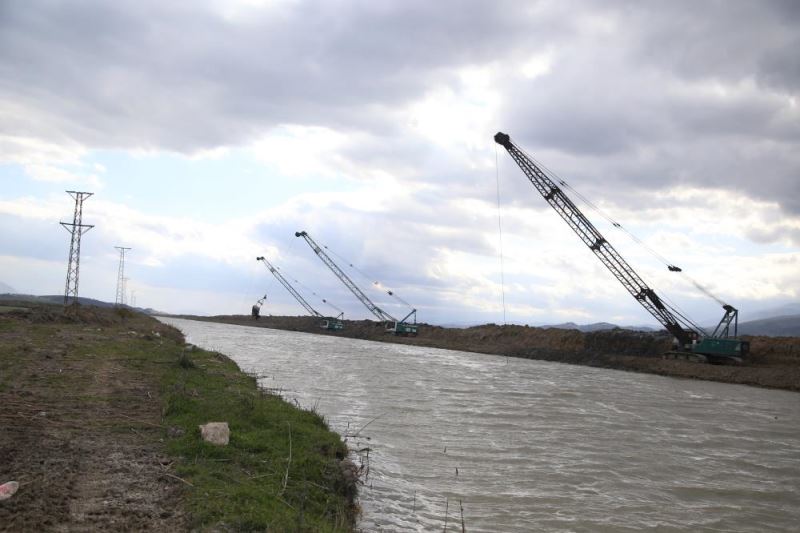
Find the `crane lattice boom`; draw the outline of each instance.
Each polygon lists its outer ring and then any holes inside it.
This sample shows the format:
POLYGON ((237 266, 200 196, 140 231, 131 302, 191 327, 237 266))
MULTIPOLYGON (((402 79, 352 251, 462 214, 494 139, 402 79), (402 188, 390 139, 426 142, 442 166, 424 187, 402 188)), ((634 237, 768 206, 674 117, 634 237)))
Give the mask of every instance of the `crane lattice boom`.
POLYGON ((305 231, 295 233, 295 237, 303 237, 310 247, 329 269, 333 272, 369 311, 380 320, 386 322, 398 322, 398 320, 383 310, 370 300, 367 296, 338 266, 328 255, 305 231))
POLYGON ((319 318, 323 318, 323 315, 318 312, 303 298, 271 263, 264 257, 257 257, 257 261, 262 261, 265 265, 275 277, 306 310, 311 315, 319 318))
POLYGON ((688 345, 702 334, 672 313, 657 295, 607 241, 596 228, 546 173, 521 150, 511 142, 510 137, 504 133, 497 133, 494 138, 496 142, 504 147, 537 190, 587 246, 612 273, 633 297, 671 333, 675 336, 682 345, 688 345))

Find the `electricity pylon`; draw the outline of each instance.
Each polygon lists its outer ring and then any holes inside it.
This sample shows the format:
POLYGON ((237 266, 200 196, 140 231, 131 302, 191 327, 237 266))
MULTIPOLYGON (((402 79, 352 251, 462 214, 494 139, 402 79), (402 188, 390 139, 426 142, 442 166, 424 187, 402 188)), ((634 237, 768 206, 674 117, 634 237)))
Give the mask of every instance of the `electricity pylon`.
POLYGON ((125 287, 126 283, 126 279, 124 276, 124 264, 126 251, 132 248, 116 246, 114 247, 120 251, 117 286, 116 291, 115 306, 120 306, 125 305, 126 291, 125 287))
POLYGON ((71 197, 75 199, 75 206, 73 219, 73 223, 60 222, 61 225, 71 233, 71 240, 65 289, 64 302, 65 306, 76 302, 78 296, 79 278, 80 250, 81 236, 95 226, 92 225, 86 225, 82 223, 82 217, 83 201, 94 194, 94 193, 73 191, 66 191, 71 197))

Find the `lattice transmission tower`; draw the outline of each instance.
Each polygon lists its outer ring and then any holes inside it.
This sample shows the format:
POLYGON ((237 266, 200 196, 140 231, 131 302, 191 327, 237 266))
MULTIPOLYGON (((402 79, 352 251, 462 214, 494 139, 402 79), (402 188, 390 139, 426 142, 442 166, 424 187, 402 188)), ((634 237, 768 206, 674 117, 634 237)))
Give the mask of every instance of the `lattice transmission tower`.
POLYGON ((115 248, 119 250, 120 256, 119 261, 117 287, 116 290, 115 306, 122 306, 126 304, 126 284, 127 278, 124 277, 124 267, 126 250, 127 251, 132 249, 128 247, 115 246, 115 248))
POLYGON ((66 191, 71 197, 75 199, 75 206, 73 219, 73 223, 60 222, 61 225, 71 233, 70 249, 68 263, 64 300, 65 306, 76 302, 78 296, 81 236, 95 226, 87 225, 82 223, 83 202, 94 194, 88 192, 70 191, 66 191))

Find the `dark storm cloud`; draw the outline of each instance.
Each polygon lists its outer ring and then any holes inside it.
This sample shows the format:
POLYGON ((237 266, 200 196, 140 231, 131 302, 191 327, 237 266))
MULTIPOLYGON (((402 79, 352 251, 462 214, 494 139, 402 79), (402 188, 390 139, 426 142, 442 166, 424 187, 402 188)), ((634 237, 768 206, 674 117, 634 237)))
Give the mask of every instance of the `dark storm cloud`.
MULTIPOLYGON (((354 141, 340 151, 353 167, 377 167, 400 177, 453 185, 449 192, 476 197, 480 175, 409 133, 403 108, 440 86, 460 90, 459 68, 490 65, 499 73, 492 89, 500 93, 501 107, 495 122, 533 153, 543 149, 563 156, 550 167, 605 191, 685 185, 728 188, 779 203, 788 213, 800 213, 798 182, 800 67, 797 57, 800 10, 794 1, 539 3, 465 1, 417 2, 277 2, 263 10, 242 7, 238 15, 225 17, 226 3, 128 1, 102 2, 10 1, 0 4, 0 134, 82 144, 90 148, 151 148, 187 152, 247 142, 282 124, 318 125, 353 134, 354 141), (519 74, 522 63, 548 49, 553 53, 550 72, 530 80, 519 74)), ((489 147, 493 130, 485 133, 489 147)))
POLYGON ((753 78, 765 87, 796 93, 800 88, 796 55, 798 40, 797 28, 800 23, 800 4, 791 0, 770 0, 754 2, 744 0, 692 2, 683 0, 659 4, 656 14, 651 3, 623 2, 617 14, 623 18, 625 31, 633 35, 633 46, 630 51, 636 64, 666 71, 687 79, 713 79, 731 81, 753 78))
POLYGON ((2 98, 21 103, 48 118, 49 124, 30 124, 21 119, 9 126, 16 132, 42 136, 59 134, 93 146, 154 147, 186 151, 238 143, 279 123, 321 124, 344 129, 393 129, 392 119, 382 117, 380 111, 415 99, 428 88, 450 80, 459 64, 488 61, 502 52, 505 40, 528 29, 512 10, 481 2, 367 2, 292 3, 250 13, 242 19, 227 19, 200 3, 126 2, 5 2, 0 23, 2 98), (475 38, 480 27, 488 30, 475 38))
MULTIPOLYGON (((766 84, 775 88, 796 94, 800 91, 800 60, 798 60, 798 50, 800 50, 800 36, 796 36, 793 40, 789 40, 787 44, 767 50, 759 63, 758 78, 766 84)), ((800 19, 794 23, 796 28, 800 25, 800 19)), ((800 2, 795 5, 800 6, 800 2)))
POLYGON ((555 43, 555 60, 549 76, 510 82, 503 113, 515 139, 530 151, 555 150, 586 162, 573 165, 574 178, 594 192, 612 197, 623 189, 656 188, 679 185, 738 190, 754 198, 776 202, 791 215, 800 214, 800 192, 798 150, 800 146, 800 121, 798 115, 800 88, 796 2, 678 2, 662 3, 620 2, 597 7, 594 14, 605 18, 611 29, 574 33, 569 40, 555 43))

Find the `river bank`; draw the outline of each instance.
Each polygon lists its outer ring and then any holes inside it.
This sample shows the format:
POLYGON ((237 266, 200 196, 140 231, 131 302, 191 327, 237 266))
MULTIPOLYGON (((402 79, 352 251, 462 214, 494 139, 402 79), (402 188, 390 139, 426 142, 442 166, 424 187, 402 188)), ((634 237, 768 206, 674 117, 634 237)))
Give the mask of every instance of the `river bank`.
POLYGON ((791 531, 800 519, 797 490, 800 485, 800 468, 796 460, 800 442, 800 416, 797 393, 580 366, 391 343, 378 343, 342 337, 170 318, 162 319, 184 331, 190 342, 228 353, 242 367, 262 375, 262 383, 302 405, 314 405, 354 448, 369 447, 369 473, 358 499, 363 511, 359 526, 363 531, 461 531, 461 522, 470 533, 551 531, 555 532, 644 531, 658 524, 673 531, 791 531))
POLYGON ((587 333, 574 330, 491 324, 465 328, 448 328, 421 324, 418 337, 399 337, 386 334, 381 324, 371 321, 345 321, 345 330, 333 333, 319 328, 319 320, 311 317, 262 316, 258 321, 247 315, 220 315, 207 317, 197 316, 181 316, 188 319, 332 335, 383 342, 388 342, 558 362, 692 379, 698 379, 795 391, 800 391, 800 338, 786 337, 744 337, 751 342, 751 354, 742 365, 714 365, 661 358, 662 354, 671 349, 671 338, 668 334, 639 332, 620 329, 587 333))
POLYGON ((242 373, 235 363, 222 354, 186 347, 182 333, 147 316, 120 310, 79 307, 66 313, 60 306, 35 305, 0 313, 0 458, 0 482, 19 481, 19 491, 0 505, 0 530, 269 530, 353 531, 356 488, 345 445, 317 413, 299 409, 258 388, 254 377, 242 373), (201 441, 198 425, 212 421, 227 421, 232 432, 228 446, 217 446, 201 441))

